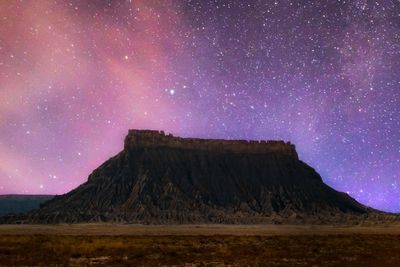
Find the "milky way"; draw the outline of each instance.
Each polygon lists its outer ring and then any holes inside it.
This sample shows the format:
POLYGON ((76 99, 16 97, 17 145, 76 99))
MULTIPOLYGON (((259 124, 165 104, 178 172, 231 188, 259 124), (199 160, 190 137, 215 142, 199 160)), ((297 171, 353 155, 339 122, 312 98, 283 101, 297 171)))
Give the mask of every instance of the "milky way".
POLYGON ((124 137, 129 129, 158 129, 185 137, 240 139, 283 139, 295 143, 301 158, 317 169, 326 183, 368 205, 388 211, 400 211, 400 1, 365 1, 220 1, 216 0, 170 1, 97 1, 87 0, 65 1, 10 1, 0 1, 0 193, 62 194, 81 184, 96 166, 122 149, 124 137))

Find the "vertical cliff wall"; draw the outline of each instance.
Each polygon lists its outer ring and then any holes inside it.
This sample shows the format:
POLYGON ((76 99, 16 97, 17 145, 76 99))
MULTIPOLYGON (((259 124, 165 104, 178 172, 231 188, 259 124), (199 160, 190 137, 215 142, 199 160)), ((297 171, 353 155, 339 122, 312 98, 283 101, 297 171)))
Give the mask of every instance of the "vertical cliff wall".
POLYGON ((259 141, 237 140, 209 139, 186 138, 176 137, 171 134, 166 134, 162 131, 144 130, 129 130, 129 132, 125 139, 124 147, 126 150, 138 148, 161 148, 161 147, 174 149, 197 150, 202 150, 209 151, 214 153, 223 152, 258 154, 262 154, 271 153, 288 155, 298 159, 298 156, 294 145, 289 142, 279 141, 259 141))

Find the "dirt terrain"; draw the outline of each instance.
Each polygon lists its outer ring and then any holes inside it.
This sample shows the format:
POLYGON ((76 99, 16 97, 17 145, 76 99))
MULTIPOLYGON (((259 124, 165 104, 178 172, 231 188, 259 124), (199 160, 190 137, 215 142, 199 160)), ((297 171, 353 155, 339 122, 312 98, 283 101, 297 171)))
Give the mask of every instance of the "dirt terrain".
POLYGON ((105 266, 400 266, 400 225, 380 226, 356 226, 348 227, 326 226, 278 226, 274 225, 254 226, 224 226, 220 225, 160 226, 93 224, 83 224, 79 225, 0 225, 0 266, 32 265, 105 266))

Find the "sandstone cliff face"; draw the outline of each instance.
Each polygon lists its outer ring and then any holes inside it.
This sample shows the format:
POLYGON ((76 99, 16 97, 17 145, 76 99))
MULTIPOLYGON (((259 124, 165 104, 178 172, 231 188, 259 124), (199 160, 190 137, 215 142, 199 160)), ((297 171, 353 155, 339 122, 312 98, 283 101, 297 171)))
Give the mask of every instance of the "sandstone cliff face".
POLYGON ((171 134, 167 135, 162 131, 142 130, 130 130, 124 142, 124 149, 127 150, 141 148, 166 148, 188 150, 198 150, 216 152, 226 152, 239 153, 256 154, 277 153, 291 156, 298 159, 298 156, 294 145, 289 142, 285 143, 284 141, 258 141, 236 140, 208 139, 186 138, 175 137, 171 134))
POLYGON ((320 176, 310 167, 298 159, 294 145, 280 141, 259 142, 191 139, 178 138, 156 131, 147 131, 131 130, 125 140, 124 150, 104 163, 89 176, 88 181, 69 193, 55 198, 45 203, 41 209, 31 214, 27 221, 44 223, 79 222, 93 222, 102 221, 157 224, 166 223, 281 223, 341 221, 368 215, 369 210, 345 194, 336 191, 324 184, 320 176))

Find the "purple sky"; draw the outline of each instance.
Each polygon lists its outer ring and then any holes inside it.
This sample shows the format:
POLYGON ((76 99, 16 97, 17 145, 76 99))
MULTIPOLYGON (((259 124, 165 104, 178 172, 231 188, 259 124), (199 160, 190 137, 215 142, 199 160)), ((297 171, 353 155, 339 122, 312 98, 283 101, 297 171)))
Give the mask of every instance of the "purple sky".
POLYGON ((388 211, 400 211, 400 3, 394 0, 370 1, 363 0, 343 1, 220 1, 216 0, 156 1, 105 1, 80 0, 72 1, 21 1, 0 1, 0 193, 60 194, 68 191, 85 181, 92 170, 123 147, 123 139, 129 128, 162 130, 184 137, 259 139, 282 139, 296 143, 301 159, 317 169, 326 183, 341 191, 347 192, 362 203, 388 211))

